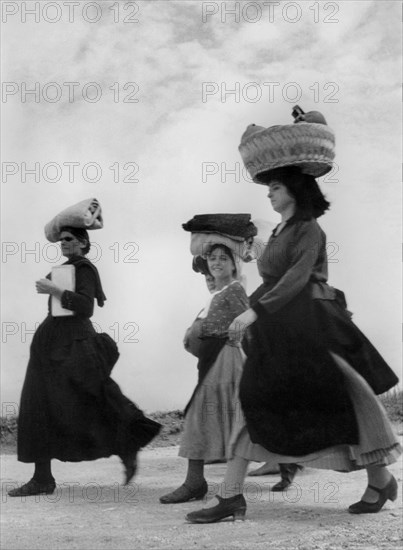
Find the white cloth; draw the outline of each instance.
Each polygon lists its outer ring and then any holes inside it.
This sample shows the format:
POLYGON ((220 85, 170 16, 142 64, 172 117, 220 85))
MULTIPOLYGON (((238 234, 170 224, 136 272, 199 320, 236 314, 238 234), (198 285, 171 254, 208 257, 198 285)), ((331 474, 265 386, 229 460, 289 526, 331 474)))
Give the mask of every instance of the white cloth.
POLYGON ((103 227, 102 210, 98 200, 95 198, 91 198, 79 202, 65 209, 53 218, 45 227, 45 237, 51 242, 57 242, 60 238, 60 231, 62 227, 67 226, 78 228, 83 228, 88 230, 99 229, 103 227))
POLYGON ((243 238, 233 237, 217 233, 203 233, 191 233, 191 239, 190 250, 192 255, 206 257, 213 245, 220 244, 229 248, 234 254, 240 258, 243 258, 247 250, 249 245, 243 238))

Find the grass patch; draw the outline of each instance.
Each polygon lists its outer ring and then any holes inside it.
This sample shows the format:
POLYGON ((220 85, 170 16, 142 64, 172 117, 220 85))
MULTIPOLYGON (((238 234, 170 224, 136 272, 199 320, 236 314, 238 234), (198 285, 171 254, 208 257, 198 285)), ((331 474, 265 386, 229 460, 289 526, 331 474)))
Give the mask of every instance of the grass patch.
POLYGON ((177 445, 179 443, 184 421, 184 415, 182 410, 177 409, 172 411, 162 412, 164 411, 159 411, 152 413, 146 415, 159 423, 163 426, 157 437, 150 443, 149 447, 157 447, 177 445))
POLYGON ((395 388, 384 394, 380 398, 382 403, 385 408, 389 418, 393 423, 402 423, 403 419, 403 391, 395 388))

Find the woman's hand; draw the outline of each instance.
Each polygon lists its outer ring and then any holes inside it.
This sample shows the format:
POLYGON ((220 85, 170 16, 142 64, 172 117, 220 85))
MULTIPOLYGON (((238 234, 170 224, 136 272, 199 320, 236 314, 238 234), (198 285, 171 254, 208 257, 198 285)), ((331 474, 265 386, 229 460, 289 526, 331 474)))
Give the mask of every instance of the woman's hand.
POLYGON ((257 315, 253 309, 248 309, 240 315, 233 320, 228 330, 228 334, 230 342, 237 343, 241 342, 243 338, 247 328, 257 319, 257 315))
POLYGON ((56 296, 60 298, 63 292, 60 288, 51 281, 45 278, 39 280, 35 282, 37 292, 40 294, 48 294, 56 296))

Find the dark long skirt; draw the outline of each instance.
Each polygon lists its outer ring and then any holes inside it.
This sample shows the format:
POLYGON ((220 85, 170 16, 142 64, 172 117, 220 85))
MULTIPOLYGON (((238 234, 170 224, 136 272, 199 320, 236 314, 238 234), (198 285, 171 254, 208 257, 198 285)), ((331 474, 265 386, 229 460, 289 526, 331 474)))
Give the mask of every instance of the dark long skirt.
POLYGON ((122 457, 141 448, 151 441, 160 430, 161 425, 146 417, 136 405, 123 395, 119 387, 109 375, 119 355, 116 345, 108 335, 96 333, 89 319, 47 317, 36 331, 31 346, 29 363, 22 392, 18 428, 18 460, 25 462, 45 461, 54 458, 64 461, 74 461, 91 460, 116 454, 122 457))
MULTIPOLYGON (((260 314, 256 322, 250 327, 247 349, 247 358, 240 386, 240 398, 251 440, 260 444, 271 452, 294 456, 303 455, 337 445, 358 443, 358 429, 353 407, 349 397, 344 376, 329 352, 333 351, 340 355, 367 380, 376 393, 382 393, 397 383, 397 378, 376 350, 352 322, 340 300, 313 300, 309 284, 303 291, 276 314, 260 314)), ((255 303, 268 289, 262 285, 251 298, 251 304, 255 303)))

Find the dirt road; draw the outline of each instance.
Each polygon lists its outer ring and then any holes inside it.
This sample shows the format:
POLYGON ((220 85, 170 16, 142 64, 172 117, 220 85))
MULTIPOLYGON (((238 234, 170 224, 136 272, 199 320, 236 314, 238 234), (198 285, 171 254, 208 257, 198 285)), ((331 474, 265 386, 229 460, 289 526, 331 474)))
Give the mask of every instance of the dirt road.
MULTIPOLYGON (((184 519, 185 513, 202 507, 203 501, 174 505, 161 505, 158 500, 159 496, 176 487, 183 481, 186 465, 186 461, 177 457, 177 446, 144 450, 141 454, 139 472, 132 487, 122 487, 122 468, 117 457, 79 464, 53 461, 53 469, 58 485, 57 491, 52 495, 24 498, 9 498, 6 490, 29 479, 32 473, 32 465, 18 463, 15 455, 2 455, 2 514, 1 547, 5 550, 43 549, 48 550, 101 550, 192 549, 225 550, 236 549, 255 550, 266 549, 331 550, 335 549, 388 550, 402 548, 401 527, 402 508, 401 501, 402 469, 400 462, 390 467, 400 485, 398 502, 388 503, 379 514, 354 516, 346 512, 348 505, 359 499, 364 488, 366 476, 364 470, 346 475, 330 471, 305 469, 296 479, 296 484, 284 494, 270 493, 269 486, 278 480, 278 476, 248 477, 246 495, 248 506, 246 521, 229 521, 207 525, 188 524, 184 519)), ((215 494, 214 485, 222 480, 225 464, 206 465, 206 476, 210 485, 210 494, 215 494)))

